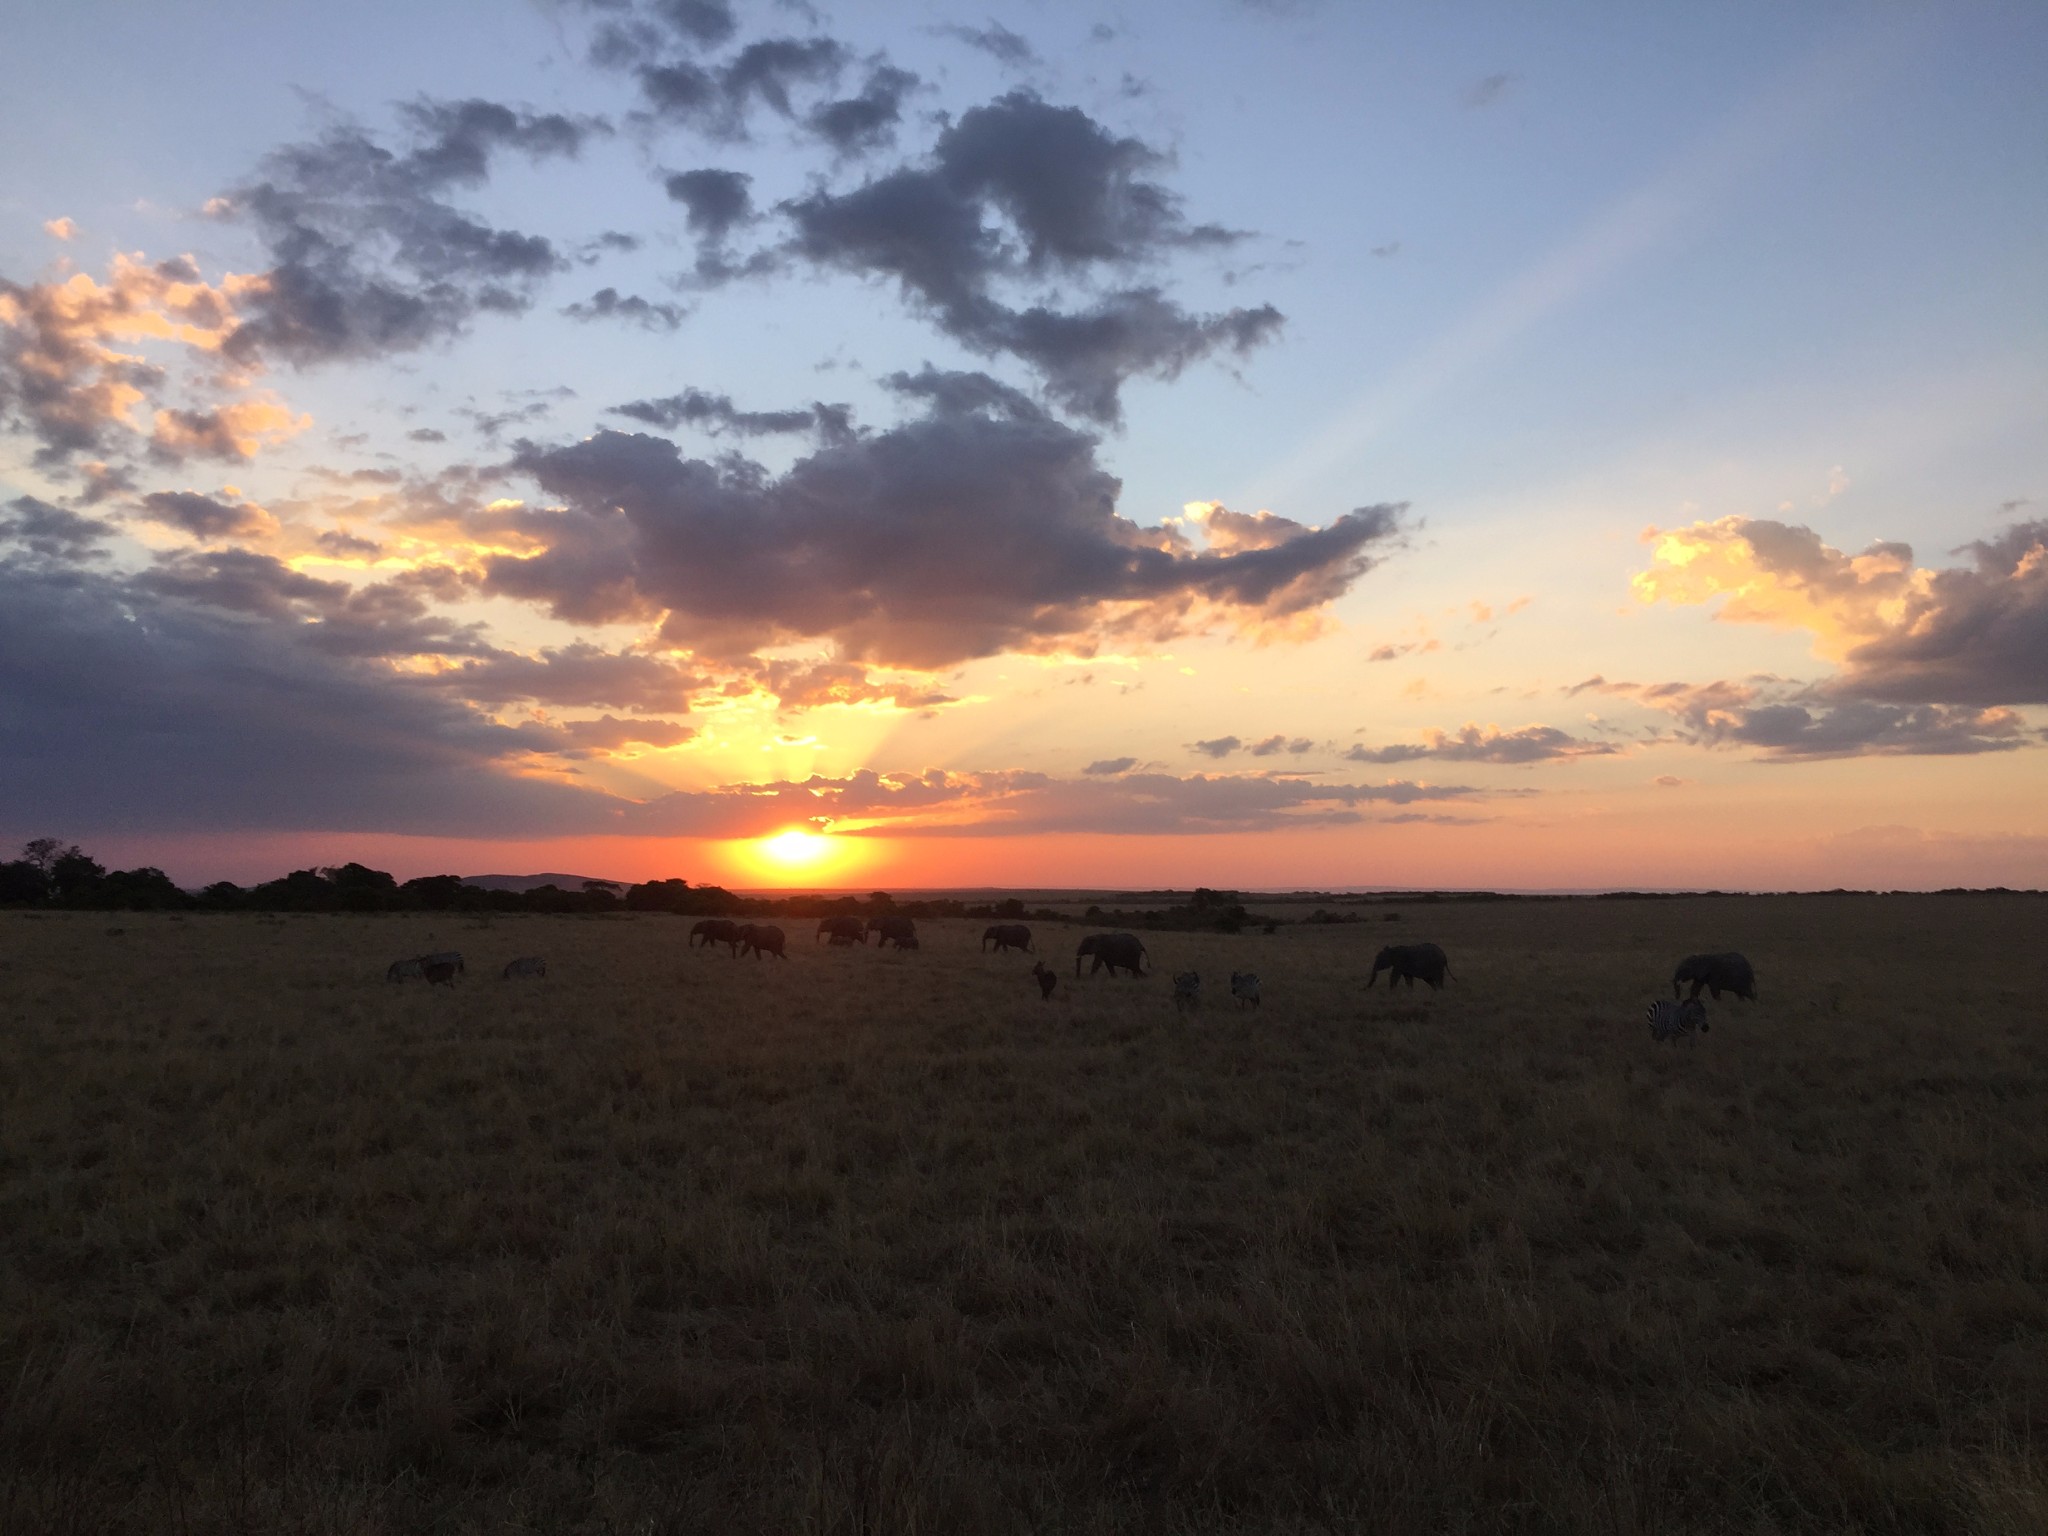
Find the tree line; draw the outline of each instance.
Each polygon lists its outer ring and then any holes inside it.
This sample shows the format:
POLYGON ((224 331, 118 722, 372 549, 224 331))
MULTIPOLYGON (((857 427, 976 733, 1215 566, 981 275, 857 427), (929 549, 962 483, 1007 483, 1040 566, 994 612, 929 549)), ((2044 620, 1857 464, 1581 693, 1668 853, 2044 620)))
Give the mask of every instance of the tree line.
POLYGON ((155 866, 111 871, 74 844, 41 837, 24 844, 20 858, 0 863, 0 906, 92 910, 323 912, 357 913, 439 911, 493 913, 602 914, 620 912, 665 912, 696 917, 811 917, 895 913, 916 918, 948 917, 1069 921, 1069 917, 1046 907, 1030 910, 1018 899, 972 904, 954 898, 898 899, 880 890, 864 898, 852 895, 749 896, 672 877, 635 884, 590 880, 571 890, 548 883, 522 892, 469 885, 456 875, 430 875, 399 882, 392 874, 356 863, 298 870, 246 888, 224 880, 195 891, 184 890, 155 866))

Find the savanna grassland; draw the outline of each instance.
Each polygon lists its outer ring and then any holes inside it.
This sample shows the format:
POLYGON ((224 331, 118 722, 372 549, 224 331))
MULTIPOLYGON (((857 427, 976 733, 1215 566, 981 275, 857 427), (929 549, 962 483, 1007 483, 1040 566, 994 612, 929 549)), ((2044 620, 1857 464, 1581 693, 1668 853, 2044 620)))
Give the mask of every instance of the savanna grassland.
MULTIPOLYGON (((0 1531, 1468 1532, 2004 1532, 2048 1531, 2048 902, 2026 897, 1813 897, 1404 906, 1401 921, 1284 929, 1272 936, 1149 935, 1151 980, 1072 979, 1042 1005, 1022 959, 976 953, 980 924, 923 923, 920 953, 820 948, 793 922, 788 964, 687 952, 677 918, 0 916, 0 1531), (1642 1015, 1682 953, 1731 947, 1756 961, 1760 1002, 1718 1004, 1704 1040, 1654 1045, 1642 1015), (1442 995, 1363 991, 1373 949, 1390 937, 1443 943, 1457 978, 1442 995), (454 990, 382 980, 392 957, 449 947, 470 960, 454 990), (1197 1018, 1176 1018, 1164 973, 1198 964, 1210 997, 1197 1018), (1242 1015, 1220 993, 1233 966, 1261 973, 1266 1005, 1242 1015), (547 956, 544 982, 500 982, 505 959, 547 956)), ((1055 965, 1081 930, 1038 929, 1055 965)))

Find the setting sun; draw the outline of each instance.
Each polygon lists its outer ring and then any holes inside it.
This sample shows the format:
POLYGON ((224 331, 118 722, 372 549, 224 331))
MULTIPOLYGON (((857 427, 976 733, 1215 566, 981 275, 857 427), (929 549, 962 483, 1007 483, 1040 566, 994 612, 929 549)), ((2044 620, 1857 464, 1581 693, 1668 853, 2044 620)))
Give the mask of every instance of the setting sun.
POLYGON ((831 838, 798 829, 793 829, 759 840, 757 848, 760 857, 769 864, 792 869, 804 869, 823 861, 833 851, 831 838))

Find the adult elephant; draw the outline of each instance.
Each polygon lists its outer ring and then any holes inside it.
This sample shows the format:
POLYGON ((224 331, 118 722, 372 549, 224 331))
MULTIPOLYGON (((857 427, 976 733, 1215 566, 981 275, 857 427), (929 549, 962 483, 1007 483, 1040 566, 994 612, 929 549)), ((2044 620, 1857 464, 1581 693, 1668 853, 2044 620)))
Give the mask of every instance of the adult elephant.
POLYGON ((1691 983, 1690 999, 1697 999, 1703 987, 1718 1001, 1724 991, 1751 1002, 1756 1000, 1754 973, 1750 962, 1739 953, 1689 955, 1679 963, 1672 980, 1674 1000, 1678 997, 1683 983, 1691 983))
POLYGON ((982 937, 982 948, 985 953, 992 942, 997 953, 1002 953, 1014 948, 1027 952, 1032 952, 1032 935, 1028 926, 1013 924, 1000 924, 987 927, 982 937))
POLYGON ((1432 942, 1419 944, 1386 946, 1378 953, 1367 986, 1373 988, 1382 969, 1390 971, 1389 991, 1398 983, 1405 981, 1411 990, 1416 979, 1423 980, 1433 991, 1440 988, 1448 972, 1448 962, 1444 951, 1432 942))
POLYGON ((736 956, 740 939, 741 927, 735 921, 723 919, 707 919, 697 921, 692 927, 688 946, 695 949, 701 941, 706 948, 714 944, 723 943, 731 946, 732 953, 736 956))
POLYGON ((1133 977, 1142 977, 1146 952, 1143 943, 1134 935, 1127 932, 1085 936, 1077 946, 1075 975, 1079 977, 1082 960, 1093 956, 1093 964, 1088 972, 1091 976, 1107 966, 1113 979, 1119 969, 1128 970, 1133 977))
POLYGON ((772 953, 785 961, 787 957, 784 951, 785 937, 783 930, 779 926, 750 924, 738 929, 738 946, 750 952, 757 960, 765 953, 772 953))
POLYGON ((866 944, 866 929, 861 919, 853 916, 829 916, 819 922, 816 935, 817 939, 830 938, 835 945, 849 943, 866 944))
POLYGON ((878 947, 894 943, 899 949, 916 947, 916 930, 914 921, 909 917, 894 915, 869 917, 864 930, 870 934, 879 934, 878 947))

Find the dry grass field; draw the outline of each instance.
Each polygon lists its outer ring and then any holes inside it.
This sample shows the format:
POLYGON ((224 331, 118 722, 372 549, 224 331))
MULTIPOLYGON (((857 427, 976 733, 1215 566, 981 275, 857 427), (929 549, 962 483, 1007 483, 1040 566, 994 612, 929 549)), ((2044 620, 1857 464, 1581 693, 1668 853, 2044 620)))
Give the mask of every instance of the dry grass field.
POLYGON ((978 924, 925 924, 921 953, 819 949, 795 922, 786 965, 687 952, 679 919, 0 915, 0 1532, 383 1532, 2048 1532, 2048 901, 2018 897, 1831 897, 1406 906, 1401 920, 1233 937, 1151 935, 1152 980, 1072 980, 1073 929, 1039 929, 1063 987, 1041 1005, 1023 959, 977 954, 978 924), (1761 1001, 1717 1005, 1704 1040, 1654 1045, 1642 1017, 1682 953, 1730 947, 1756 961, 1761 1001), (1363 991, 1373 949, 1390 937, 1443 943, 1457 979, 1440 995, 1363 991), (394 956, 460 948, 470 972, 454 990, 382 980, 394 956), (1165 972, 1201 967, 1208 1006, 1177 1019, 1165 972), (1265 1007, 1240 1015, 1224 993, 1233 966, 1262 974, 1265 1007), (529 952, 550 960, 544 982, 503 983, 496 968, 529 952))

